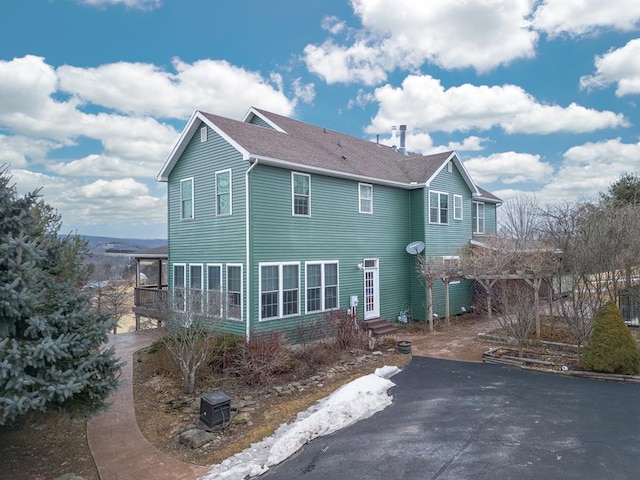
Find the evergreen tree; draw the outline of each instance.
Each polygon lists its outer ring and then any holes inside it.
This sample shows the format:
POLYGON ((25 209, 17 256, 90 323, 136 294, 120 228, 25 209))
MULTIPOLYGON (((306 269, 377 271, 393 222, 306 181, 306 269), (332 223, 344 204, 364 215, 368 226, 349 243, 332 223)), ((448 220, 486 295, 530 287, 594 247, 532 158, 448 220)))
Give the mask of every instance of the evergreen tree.
POLYGON ((113 349, 101 351, 100 346, 106 342, 110 324, 109 317, 92 312, 91 297, 80 289, 89 272, 81 265, 88 252, 86 243, 77 236, 59 237, 60 218, 53 209, 39 199, 37 191, 20 198, 5 168, 0 168, 0 425, 9 422, 30 411, 60 408, 75 417, 84 417, 104 407, 107 395, 115 389, 120 366, 115 358, 113 349))
POLYGON ((640 177, 635 173, 624 173, 620 178, 610 185, 606 193, 600 193, 602 203, 606 206, 617 207, 622 207, 628 205, 640 205, 640 177))

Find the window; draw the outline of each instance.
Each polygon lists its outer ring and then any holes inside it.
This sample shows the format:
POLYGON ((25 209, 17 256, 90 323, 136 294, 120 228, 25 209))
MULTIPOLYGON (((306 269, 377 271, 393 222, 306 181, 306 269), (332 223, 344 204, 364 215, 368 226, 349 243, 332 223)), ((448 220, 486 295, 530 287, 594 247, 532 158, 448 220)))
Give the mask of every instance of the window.
POLYGON ((306 275, 306 313, 316 312, 338 308, 338 262, 322 262, 320 263, 308 263, 305 265, 306 275))
POLYGON ((448 224, 448 200, 449 198, 447 193, 434 191, 429 191, 429 223, 438 224, 448 224))
POLYGON ((372 185, 359 183, 359 213, 364 213, 373 214, 373 189, 372 185))
POLYGON ((472 207, 472 212, 473 234, 485 234, 485 214, 484 203, 480 202, 473 202, 472 207))
POLYGON ((207 267, 207 299, 206 297, 207 312, 212 315, 218 316, 222 315, 222 265, 209 264, 207 267))
POLYGON ((203 143, 207 141, 208 132, 206 126, 202 126, 200 129, 200 139, 201 143, 203 143))
POLYGON ((186 274, 186 268, 184 264, 173 264, 173 308, 177 310, 185 310, 185 304, 184 300, 185 296, 186 274))
POLYGON ((454 220, 462 220, 463 218, 463 200, 461 195, 455 195, 453 196, 454 204, 454 220))
POLYGON ((242 320, 242 266, 238 265, 227 265, 227 277, 226 281, 227 291, 227 318, 231 319, 242 320))
POLYGON ((447 170, 450 174, 453 170, 453 164, 452 162, 448 162, 447 166, 447 170))
POLYGON ((446 270, 454 270, 458 268, 460 264, 460 257, 458 256, 443 256, 443 265, 446 270))
POLYGON ((202 265, 189 265, 189 292, 188 292, 191 311, 196 312, 201 312, 202 308, 203 278, 202 279, 203 269, 202 265))
POLYGON ((217 215, 231 215, 232 210, 231 199, 231 170, 226 170, 224 171, 216 172, 215 176, 216 184, 216 193, 217 215))
POLYGON ((193 178, 181 180, 180 186, 181 192, 181 219, 194 219, 194 211, 193 207, 194 199, 193 178))
POLYGON ((260 264, 260 320, 264 320, 289 316, 300 314, 299 303, 300 296, 299 279, 299 263, 280 263, 274 264, 270 263, 268 264, 260 264))
POLYGON ((292 172, 292 214, 295 216, 310 216, 310 175, 297 173, 292 172))

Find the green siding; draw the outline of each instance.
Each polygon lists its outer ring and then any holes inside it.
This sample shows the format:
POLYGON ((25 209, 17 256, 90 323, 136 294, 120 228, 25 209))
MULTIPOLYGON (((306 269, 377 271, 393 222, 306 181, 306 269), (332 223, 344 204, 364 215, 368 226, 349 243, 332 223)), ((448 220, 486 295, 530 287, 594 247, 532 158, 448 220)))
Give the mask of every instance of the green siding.
POLYGON ((252 290, 256 293, 252 301, 253 326, 260 330, 277 329, 292 332, 300 321, 300 317, 273 319, 258 322, 258 263, 263 262, 280 262, 299 261, 301 277, 301 308, 304 313, 305 297, 305 279, 304 262, 316 260, 339 260, 339 307, 344 310, 348 308, 351 294, 359 297, 358 317, 363 318, 364 274, 356 266, 366 258, 379 258, 380 302, 380 316, 389 320, 395 320, 403 304, 410 301, 409 257, 404 249, 409 240, 410 191, 373 185, 373 214, 358 214, 358 182, 311 174, 311 217, 292 217, 291 182, 291 171, 262 165, 258 165, 250 174, 251 206, 252 290))
POLYGON ((263 127, 268 128, 273 130, 273 127, 266 122, 261 118, 258 116, 254 115, 251 119, 249 123, 263 127))
MULTIPOLYGON (((226 263, 244 264, 246 260, 245 248, 245 174, 248 164, 237 151, 212 130, 208 129, 208 141, 200 143, 200 133, 198 129, 190 141, 184 152, 169 176, 168 184, 169 278, 172 286, 173 263, 202 264, 206 270, 206 263, 223 264, 223 285, 226 285, 226 263), (215 172, 232 168, 232 216, 216 216, 215 181, 215 172), (194 177, 194 220, 184 220, 180 219, 180 180, 194 177)), ((224 329, 235 333, 244 334, 246 329, 243 321, 229 321, 224 324, 224 329)), ((189 285, 189 272, 187 267, 187 285, 189 285)))

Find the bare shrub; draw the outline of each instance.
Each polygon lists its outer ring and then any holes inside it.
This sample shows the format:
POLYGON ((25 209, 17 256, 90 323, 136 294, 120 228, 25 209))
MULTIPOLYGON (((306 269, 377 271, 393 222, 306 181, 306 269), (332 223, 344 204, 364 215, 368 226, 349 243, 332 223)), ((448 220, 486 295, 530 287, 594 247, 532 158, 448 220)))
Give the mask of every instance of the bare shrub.
POLYGON ((272 382, 276 375, 289 371, 293 365, 293 357, 289 349, 285 348, 285 334, 275 332, 260 334, 254 334, 249 341, 240 344, 231 352, 229 362, 229 371, 242 378, 247 385, 267 385, 272 382))
POLYGON ((336 310, 329 312, 324 315, 324 320, 327 331, 329 344, 337 350, 343 351, 360 345, 362 340, 361 333, 361 329, 354 319, 345 312, 341 310, 336 310))

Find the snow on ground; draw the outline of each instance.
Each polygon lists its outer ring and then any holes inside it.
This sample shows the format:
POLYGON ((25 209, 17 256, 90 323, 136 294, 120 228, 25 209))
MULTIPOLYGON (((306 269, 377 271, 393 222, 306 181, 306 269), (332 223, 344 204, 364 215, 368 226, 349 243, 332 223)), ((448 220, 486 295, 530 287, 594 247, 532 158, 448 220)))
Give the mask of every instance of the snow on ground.
POLYGON ((211 467, 210 473, 200 479, 203 480, 241 480, 249 476, 253 477, 265 473, 269 467, 280 463, 296 452, 306 443, 317 437, 329 434, 369 417, 385 408, 392 403, 392 397, 386 392, 395 385, 389 378, 400 371, 397 367, 386 366, 378 369, 372 374, 361 377, 343 386, 305 411, 300 413, 293 423, 281 425, 272 436, 268 437, 220 463, 211 467))

